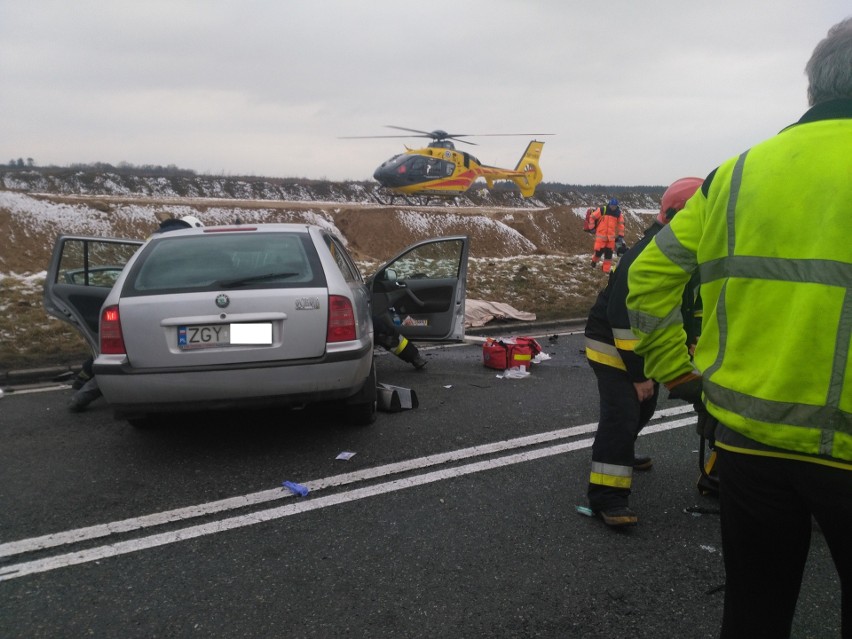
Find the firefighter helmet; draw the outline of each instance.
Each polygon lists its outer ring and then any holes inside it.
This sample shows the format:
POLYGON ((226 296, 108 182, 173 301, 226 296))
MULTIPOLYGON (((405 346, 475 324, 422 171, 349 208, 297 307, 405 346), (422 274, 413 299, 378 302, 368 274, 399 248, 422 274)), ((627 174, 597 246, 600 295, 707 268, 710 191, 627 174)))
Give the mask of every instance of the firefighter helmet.
POLYGON ((664 193, 662 197, 660 210, 657 217, 657 221, 661 224, 665 225, 669 223, 676 213, 684 207, 687 201, 701 186, 703 182, 702 178, 692 177, 688 177, 679 179, 672 183, 664 193))
POLYGON ((184 222, 190 226, 188 227, 204 227, 203 223, 196 217, 191 215, 180 217, 180 221, 184 222))

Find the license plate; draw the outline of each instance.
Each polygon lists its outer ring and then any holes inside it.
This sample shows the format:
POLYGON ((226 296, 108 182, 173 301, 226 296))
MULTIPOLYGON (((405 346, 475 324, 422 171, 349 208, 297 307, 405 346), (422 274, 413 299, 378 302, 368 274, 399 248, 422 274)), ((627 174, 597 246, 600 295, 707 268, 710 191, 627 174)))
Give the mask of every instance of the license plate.
POLYGON ((197 325, 179 326, 177 339, 178 347, 183 350, 231 346, 236 345, 272 345, 272 323, 262 323, 240 323, 209 325, 197 325))

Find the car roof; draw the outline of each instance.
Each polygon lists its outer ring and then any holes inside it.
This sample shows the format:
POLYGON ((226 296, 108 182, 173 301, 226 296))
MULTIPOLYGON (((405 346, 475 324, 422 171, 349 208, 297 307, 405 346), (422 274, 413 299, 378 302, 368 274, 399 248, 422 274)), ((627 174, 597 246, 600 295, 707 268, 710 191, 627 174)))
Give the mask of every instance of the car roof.
POLYGON ((318 225, 302 223, 260 223, 256 224, 248 223, 222 224, 172 230, 165 232, 152 234, 151 239, 168 236, 173 237, 180 235, 200 235, 213 233, 244 232, 307 232, 311 230, 322 231, 327 230, 318 225))

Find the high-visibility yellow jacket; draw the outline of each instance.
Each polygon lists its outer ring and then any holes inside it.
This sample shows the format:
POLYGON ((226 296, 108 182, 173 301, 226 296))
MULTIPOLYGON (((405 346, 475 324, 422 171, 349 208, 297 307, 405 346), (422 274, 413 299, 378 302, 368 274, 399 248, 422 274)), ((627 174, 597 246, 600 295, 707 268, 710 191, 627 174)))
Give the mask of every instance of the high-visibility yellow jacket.
POLYGON ((632 329, 640 339, 634 350, 644 358, 647 376, 666 383, 694 370, 685 352, 680 308, 682 288, 694 270, 699 270, 704 309, 702 331, 693 362, 703 377, 704 398, 709 412, 722 423, 716 445, 736 451, 799 458, 852 469, 852 210, 852 100, 837 100, 814 106, 798 122, 717 168, 673 220, 638 257, 630 270, 627 304, 632 329), (815 223, 823 232, 813 232, 815 223))
MULTIPOLYGON (((600 292, 589 314, 584 332, 586 357, 591 361, 625 371, 632 383, 642 382, 648 379, 644 371, 644 362, 634 351, 638 339, 631 329, 625 300, 628 292, 628 275, 630 266, 637 256, 664 226, 656 221, 645 232, 643 238, 624 255, 609 276, 606 287, 600 292)), ((700 295, 697 290, 698 278, 694 277, 684 290, 681 308, 687 340, 684 348, 694 345, 699 338, 702 308, 700 295)))

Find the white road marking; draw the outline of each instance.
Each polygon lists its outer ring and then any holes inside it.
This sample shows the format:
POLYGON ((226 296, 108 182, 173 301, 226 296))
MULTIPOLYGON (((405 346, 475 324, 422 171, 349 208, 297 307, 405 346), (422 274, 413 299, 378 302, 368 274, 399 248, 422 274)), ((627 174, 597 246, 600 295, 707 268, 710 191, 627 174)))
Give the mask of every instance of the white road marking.
MULTIPOLYGON (((281 487, 215 501, 57 533, 0 544, 0 558, 127 532, 259 504, 279 499, 293 498, 293 493, 281 487)), ((539 444, 589 433, 597 428, 596 422, 558 430, 465 448, 310 481, 299 482, 313 493, 321 490, 466 459, 539 444)), ((692 406, 686 405, 657 411, 653 419, 663 418, 692 411, 692 406)), ((642 430, 650 432, 651 425, 642 430)))
MULTIPOLYGON (((84 550, 0 567, 0 582, 28 575, 99 560, 260 523, 404 489, 591 447, 594 438, 589 438, 412 476, 322 497, 313 498, 212 522, 84 550)), ((36 538, 3 544, 4 557, 23 553, 173 521, 288 496, 288 491, 277 489, 187 508, 36 538)), ((576 435, 593 431, 597 425, 591 424, 459 450, 305 483, 312 491, 447 462, 576 435)), ((640 434, 645 435, 677 428, 696 423, 695 415, 681 419, 649 425, 640 434)), ((691 406, 660 411, 657 417, 689 412, 691 406)))
POLYGON ((71 386, 67 384, 57 384, 48 386, 29 388, 14 388, 6 394, 7 397, 13 397, 19 395, 23 395, 64 390, 71 388, 71 386))

